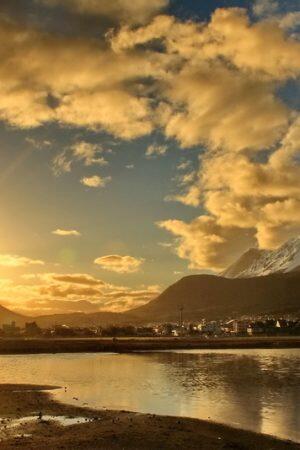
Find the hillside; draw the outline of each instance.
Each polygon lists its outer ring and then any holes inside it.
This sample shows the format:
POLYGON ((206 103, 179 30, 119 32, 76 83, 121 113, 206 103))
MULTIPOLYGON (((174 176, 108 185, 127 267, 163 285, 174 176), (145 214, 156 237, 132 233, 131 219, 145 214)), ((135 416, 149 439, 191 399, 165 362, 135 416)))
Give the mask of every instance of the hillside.
POLYGON ((26 321, 30 321, 31 319, 30 318, 14 312, 0 305, 0 328, 1 328, 3 324, 9 324, 14 321, 14 323, 15 321, 17 326, 22 326, 24 325, 26 321))
POLYGON ((179 307, 183 307, 183 316, 185 320, 196 320, 204 318, 219 318, 239 316, 245 314, 251 314, 272 313, 276 314, 287 313, 300 313, 300 271, 283 274, 274 274, 261 277, 247 278, 228 278, 211 275, 195 275, 186 277, 169 287, 154 300, 145 305, 125 313, 100 312, 87 314, 81 313, 49 315, 32 318, 20 315, 0 306, 0 325, 14 321, 19 325, 23 325, 27 321, 36 321, 38 325, 44 328, 63 324, 75 327, 116 325, 145 323, 149 322, 178 321, 179 317, 179 307))
POLYGON ((300 312, 300 273, 291 273, 289 274, 276 274, 263 277, 230 279, 218 276, 208 275, 197 275, 185 277, 168 288, 153 301, 130 312, 144 321, 157 321, 178 320, 180 305, 184 308, 183 315, 185 320, 195 320, 203 318, 214 318, 232 316, 238 316, 244 314, 277 313, 300 312))
POLYGON ((296 271, 300 271, 300 237, 288 241, 279 248, 274 250, 266 250, 255 248, 251 248, 246 252, 235 262, 222 273, 221 276, 231 278, 245 278, 247 277, 262 276, 268 275, 272 273, 284 273, 296 271))
POLYGON ((113 324, 118 325, 132 323, 136 322, 136 318, 130 314, 126 315, 121 313, 105 312, 98 312, 96 313, 85 314, 83 313, 60 314, 41 316, 37 317, 34 319, 40 327, 45 328, 50 327, 56 325, 66 325, 74 327, 104 326, 113 324))

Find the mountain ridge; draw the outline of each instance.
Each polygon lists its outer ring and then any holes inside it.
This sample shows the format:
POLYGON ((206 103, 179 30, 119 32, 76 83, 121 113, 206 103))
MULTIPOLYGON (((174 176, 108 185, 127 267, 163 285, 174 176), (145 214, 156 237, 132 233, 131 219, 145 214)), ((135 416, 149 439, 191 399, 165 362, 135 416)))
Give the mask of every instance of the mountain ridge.
POLYGON ((135 324, 154 323, 179 320, 180 308, 183 307, 184 320, 195 321, 203 319, 223 319, 227 317, 239 317, 243 315, 259 315, 268 314, 272 315, 295 314, 300 314, 300 272, 279 273, 249 278, 228 278, 217 275, 191 275, 183 278, 170 286, 156 298, 145 305, 120 313, 109 312, 61 314, 33 317, 23 316, 0 306, 0 326, 4 323, 15 321, 17 325, 24 325, 25 322, 34 321, 43 328, 63 324, 76 327, 135 324))
POLYGON ((285 273, 297 271, 300 271, 300 237, 296 237, 286 242, 280 247, 274 250, 267 250, 255 248, 251 248, 239 257, 240 258, 232 264, 224 271, 220 275, 227 278, 245 278, 257 276, 264 276, 269 275, 272 273, 285 273))
POLYGON ((147 304, 135 309, 130 312, 143 320, 154 321, 178 321, 180 307, 183 307, 185 320, 199 320, 204 318, 211 319, 230 317, 237 317, 245 315, 300 313, 300 272, 283 274, 273 274, 262 277, 244 278, 227 278, 216 275, 193 275, 183 278, 169 287, 155 299, 147 304))
POLYGON ((4 324, 14 322, 16 322, 16 325, 20 326, 24 326, 25 322, 31 320, 31 318, 18 313, 11 310, 1 305, 0 306, 0 327, 4 324))
POLYGON ((135 323, 137 319, 130 314, 126 315, 119 313, 103 311, 92 313, 85 313, 79 312, 36 316, 26 316, 10 310, 0 305, 0 329, 3 324, 10 324, 11 322, 15 322, 17 326, 24 326, 26 322, 36 322, 39 327, 46 328, 58 325, 66 325, 74 327, 103 326, 112 324, 121 325, 131 323, 135 323))

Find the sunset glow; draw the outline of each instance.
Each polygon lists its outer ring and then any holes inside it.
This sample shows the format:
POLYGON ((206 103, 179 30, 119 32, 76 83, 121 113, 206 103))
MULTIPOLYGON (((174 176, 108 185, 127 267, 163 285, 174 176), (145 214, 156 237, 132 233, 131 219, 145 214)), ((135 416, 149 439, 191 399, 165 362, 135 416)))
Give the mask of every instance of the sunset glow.
POLYGON ((39 0, 21 1, 3 0, 0 6, 0 80, 1 192, 0 304, 15 311, 30 315, 71 312, 122 311, 139 306, 153 299, 167 286, 186 275, 197 273, 220 273, 250 248, 275 249, 300 233, 300 138, 299 97, 300 51, 298 1, 238 0, 204 2, 160 0, 150 1, 39 0))

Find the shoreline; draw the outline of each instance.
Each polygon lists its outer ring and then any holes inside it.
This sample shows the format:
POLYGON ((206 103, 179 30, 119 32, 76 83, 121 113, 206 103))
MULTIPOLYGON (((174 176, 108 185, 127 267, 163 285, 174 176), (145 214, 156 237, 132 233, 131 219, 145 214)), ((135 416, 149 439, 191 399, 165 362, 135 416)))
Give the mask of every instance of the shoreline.
POLYGON ((300 348, 300 336, 293 337, 237 337, 215 338, 203 339, 205 338, 176 338, 170 337, 162 338, 158 337, 150 338, 119 338, 115 339, 111 338, 0 338, 0 355, 5 355, 55 353, 94 353, 101 352, 128 353, 142 351, 172 350, 205 349, 249 349, 300 348))
POLYGON ((29 450, 52 449, 75 449, 136 450, 143 449, 156 450, 183 449, 224 450, 228 449, 245 450, 300 450, 300 444, 289 441, 281 440, 271 436, 234 428, 224 425, 202 420, 123 411, 97 410, 69 405, 58 402, 53 397, 50 390, 58 387, 27 385, 7 385, 0 385, 0 450, 6 450, 13 449, 19 446, 23 449, 29 450), (60 425, 55 419, 63 416, 75 419, 80 418, 86 422, 67 426, 60 425), (34 416, 33 421, 24 422, 18 427, 9 427, 14 419, 19 419, 30 416, 34 416), (51 420, 38 420, 39 412, 43 417, 51 415, 51 420), (3 423, 4 418, 9 419, 3 423))

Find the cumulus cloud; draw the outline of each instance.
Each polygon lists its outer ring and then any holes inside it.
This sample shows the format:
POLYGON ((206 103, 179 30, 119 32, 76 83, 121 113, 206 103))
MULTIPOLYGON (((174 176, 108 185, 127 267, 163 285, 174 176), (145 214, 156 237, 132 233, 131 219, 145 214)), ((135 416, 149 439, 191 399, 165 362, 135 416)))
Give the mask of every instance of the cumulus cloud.
POLYGON ((22 256, 15 255, 9 254, 1 254, 0 257, 0 266, 9 267, 13 267, 11 268, 17 267, 21 267, 33 265, 44 265, 44 262, 41 260, 37 260, 22 256))
POLYGON ((128 255, 124 256, 118 255, 107 255, 98 258, 93 261, 103 269, 119 273, 133 273, 138 271, 144 261, 142 258, 136 258, 128 255))
POLYGON ((94 176, 88 177, 83 177, 80 181, 82 184, 88 187, 95 188, 103 188, 111 181, 111 177, 110 176, 106 177, 102 177, 95 175, 94 176))
POLYGON ((286 107, 273 95, 271 86, 263 80, 253 80, 252 76, 234 71, 217 62, 213 64, 204 64, 196 69, 186 69, 177 77, 169 91, 170 97, 174 103, 178 105, 178 110, 171 114, 166 122, 166 132, 167 136, 176 138, 184 146, 188 147, 203 144, 215 149, 223 147, 237 151, 248 149, 256 150, 261 148, 268 147, 281 136, 288 122, 288 112, 286 107), (180 105, 185 105, 185 110, 180 109, 180 105))
POLYGON ((294 11, 296 12, 291 12, 286 14, 282 17, 280 19, 279 23, 281 28, 285 29, 286 30, 292 30, 300 26, 300 11, 294 11))
POLYGON ((296 119, 291 125, 278 147, 270 152, 266 160, 254 159, 248 154, 221 150, 215 153, 206 155, 199 169, 199 177, 196 183, 190 186, 203 191, 203 204, 208 214, 188 223, 180 221, 168 220, 161 222, 160 226, 178 237, 178 255, 191 261, 191 268, 208 268, 221 269, 225 267, 240 253, 250 246, 258 245, 262 248, 276 248, 289 238, 300 233, 300 166, 299 162, 300 120, 296 119))
POLYGON ((184 171, 190 168, 191 166, 191 161, 187 160, 188 161, 184 161, 180 162, 177 166, 177 169, 180 171, 184 171))
POLYGON ((145 154, 147 158, 153 158, 159 156, 164 156, 166 153, 168 149, 169 148, 165 145, 162 145, 152 144, 148 146, 145 154))
MULTIPOLYGON (((295 18, 281 17, 274 20, 265 11, 276 8, 274 0, 256 2, 256 14, 267 19, 251 21, 245 8, 221 8, 216 10, 208 22, 184 21, 165 15, 160 15, 148 20, 155 8, 153 4, 121 1, 107 5, 108 11, 117 6, 121 12, 124 4, 153 9, 142 26, 128 22, 108 34, 106 42, 81 36, 77 38, 47 33, 0 18, 1 65, 0 70, 0 118, 11 125, 25 128, 55 121, 61 124, 105 131, 123 139, 133 139, 150 133, 158 127, 168 138, 174 138, 184 147, 201 147, 203 153, 198 172, 193 180, 184 184, 179 182, 180 192, 175 194, 176 199, 192 206, 201 206, 204 216, 189 223, 166 220, 160 225, 178 238, 178 255, 190 260, 193 268, 220 267, 227 263, 226 252, 233 257, 239 241, 241 250, 251 242, 271 249, 300 228, 297 211, 299 199, 299 122, 295 113, 279 98, 278 89, 290 80, 296 80, 300 73, 300 42, 288 31, 295 18), (289 222, 279 211, 284 211, 289 222)), ((81 145, 71 151, 87 167, 102 158, 94 147, 81 145)), ((93 8, 104 8, 105 2, 66 0, 64 4, 80 13, 89 14, 93 8)), ((110 179, 96 176, 81 179, 84 185, 91 187, 103 187, 110 179)), ((56 165, 64 171, 70 171, 73 165, 66 154, 60 154, 56 165)))
POLYGON ((200 205, 200 201, 201 191, 198 185, 192 185, 188 187, 188 189, 184 192, 179 194, 168 196, 167 195, 166 200, 170 201, 176 201, 186 205, 196 207, 200 205))
POLYGON ((161 16, 145 27, 137 29, 124 28, 113 39, 112 44, 115 51, 124 52, 141 44, 145 46, 156 38, 164 43, 167 53, 178 56, 176 70, 169 75, 157 115, 168 137, 176 138, 184 148, 202 144, 207 148, 201 160, 198 176, 186 186, 185 191, 170 197, 192 206, 201 206, 207 214, 189 223, 173 220, 164 221, 159 225, 177 237, 177 252, 180 257, 188 259, 192 268, 213 268, 217 270, 224 267, 249 246, 258 244, 261 248, 271 248, 280 244, 282 240, 300 231, 298 217, 295 211, 299 196, 299 158, 295 157, 299 149, 296 138, 299 125, 294 113, 277 97, 276 88, 283 82, 299 75, 300 43, 284 34, 278 21, 262 21, 251 23, 244 9, 238 8, 217 9, 208 24, 182 23, 170 17, 161 16), (280 206, 289 211, 285 219, 278 214, 280 206), (181 57, 185 62, 180 66, 181 57), (276 202, 283 202, 275 207, 276 202))
POLYGON ((108 164, 103 157, 99 157, 97 153, 102 153, 104 150, 102 146, 98 144, 94 144, 83 141, 80 141, 75 143, 72 147, 73 152, 75 157, 83 161, 85 166, 90 166, 95 164, 104 165, 108 164))
POLYGON ((155 39, 160 39, 165 43, 168 52, 184 58, 196 68, 198 64, 204 61, 211 62, 219 58, 223 58, 240 70, 246 73, 256 71, 263 75, 276 79, 284 79, 299 74, 300 64, 298 60, 291 61, 299 54, 299 42, 289 39, 282 31, 277 23, 262 21, 252 24, 247 15, 247 10, 242 8, 219 8, 213 14, 211 20, 206 26, 195 22, 182 23, 169 16, 157 16, 150 25, 136 29, 125 27, 113 38, 112 44, 115 51, 123 51, 134 46, 147 43, 155 39))
POLYGON ((47 140, 40 140, 30 137, 25 138, 25 140, 26 143, 31 145, 33 148, 38 149, 48 148, 52 146, 52 145, 51 141, 47 140))
POLYGON ((99 155, 107 151, 99 144, 94 144, 84 141, 77 141, 72 145, 61 152, 57 154, 53 160, 53 170, 56 175, 60 175, 62 173, 71 171, 74 162, 82 162, 86 166, 98 165, 103 166, 107 165, 108 163, 104 157, 99 155))
POLYGON ((63 229, 57 229, 53 231, 52 230, 52 234, 60 236, 77 236, 77 237, 81 236, 81 233, 79 231, 72 229, 67 229, 69 230, 63 229))
POLYGON ((214 217, 202 215, 188 223, 178 220, 168 220, 160 222, 158 225, 162 228, 170 232, 177 237, 177 253, 179 257, 190 261, 189 267, 192 269, 198 269, 209 268, 215 270, 222 269, 231 263, 232 259, 240 255, 241 250, 246 250, 255 243, 254 237, 235 227, 223 227, 219 225, 214 217))
POLYGON ((131 79, 148 76, 161 69, 151 62, 151 57, 142 54, 116 55, 100 41, 85 37, 73 38, 52 34, 7 20, 1 16, 0 23, 0 42, 5 42, 0 55, 3 62, 0 72, 0 80, 3 87, 0 97, 1 114, 0 119, 8 122, 12 125, 24 128, 36 127, 46 122, 54 121, 75 126, 82 126, 97 130, 103 129, 117 136, 129 139, 148 133, 152 130, 150 103, 148 99, 133 92, 128 84, 131 79), (31 64, 26 63, 30 54, 31 64))
POLYGON ((254 3, 253 7, 253 11, 256 16, 261 17, 265 17, 272 16, 278 13, 279 7, 278 1, 276 0, 256 0, 254 3))
MULTIPOLYGON (((180 186, 181 192, 176 194, 166 196, 165 201, 175 201, 180 202, 186 205, 196 207, 200 205, 200 199, 201 193, 199 185, 195 182, 197 179, 197 175, 196 171, 186 171, 188 172, 181 173, 175 178, 176 184, 178 189, 180 186)), ((180 171, 186 170, 189 166, 189 164, 183 163, 176 168, 180 171)))
MULTIPOLYGON (((289 118, 289 112, 274 95, 276 86, 271 82, 284 80, 299 75, 299 43, 284 34, 278 23, 262 22, 251 24, 244 9, 238 8, 217 9, 208 25, 195 22, 182 22, 169 16, 159 16, 145 26, 131 28, 124 24, 106 43, 85 37, 75 38, 46 33, 39 30, 14 23, 0 18, 0 38, 6 43, 0 56, 3 62, 0 72, 0 79, 4 87, 0 94, 1 119, 20 127, 35 127, 47 122, 56 121, 62 124, 106 131, 123 139, 130 139, 151 133, 156 126, 162 126, 167 136, 174 137, 185 146, 204 144, 233 146, 238 149, 247 147, 256 148, 260 145, 271 145, 272 140, 279 137, 289 118), (165 51, 157 51, 151 45, 152 40, 160 40, 165 51), (269 124, 272 119, 275 124, 263 133, 263 125, 269 124), (26 64, 28 54, 33 64, 26 64), (143 52, 139 47, 140 43, 145 46, 143 52), (249 133, 249 143, 244 137, 249 133), (255 122, 250 127, 249 119, 255 122), (254 98, 258 101, 256 110, 254 98)), ((70 170, 70 163, 65 160, 65 170, 70 170)))
POLYGON ((286 4, 280 5, 279 1, 273 0, 255 0, 253 7, 253 11, 255 15, 259 18, 266 18, 273 21, 278 23, 280 27, 285 30, 292 30, 300 26, 300 14, 298 2, 290 2, 290 6, 291 10, 286 11, 286 4))

